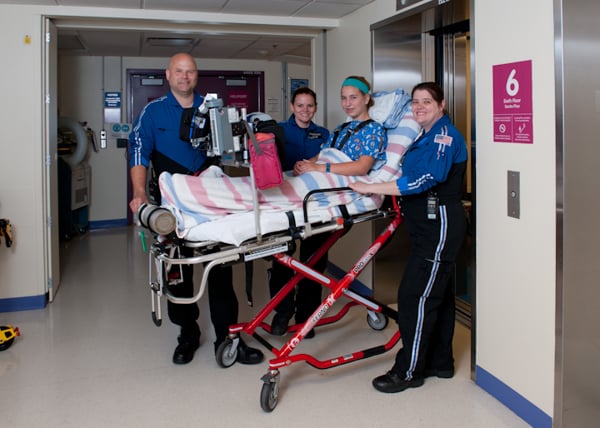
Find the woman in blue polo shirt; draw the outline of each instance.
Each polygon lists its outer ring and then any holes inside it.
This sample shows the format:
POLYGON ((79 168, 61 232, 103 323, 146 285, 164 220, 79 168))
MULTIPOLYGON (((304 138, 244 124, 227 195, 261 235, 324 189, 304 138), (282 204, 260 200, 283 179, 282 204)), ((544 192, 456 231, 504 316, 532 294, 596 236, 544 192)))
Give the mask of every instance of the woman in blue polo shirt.
POLYGON ((464 188, 464 177, 468 155, 464 139, 445 113, 445 102, 442 88, 434 82, 424 82, 413 87, 411 104, 415 119, 422 128, 421 134, 405 153, 402 163, 402 176, 394 181, 370 184, 355 182, 349 186, 357 192, 396 195, 400 195, 402 212, 410 237, 410 254, 398 292, 398 323, 402 338, 403 346, 398 352, 392 369, 372 381, 374 388, 381 392, 392 393, 422 386, 426 377, 451 378, 454 374, 454 361, 452 347, 455 320, 454 291, 450 280, 456 258, 464 240, 467 226, 465 212, 461 201, 464 188))
MULTIPOLYGON (((317 110, 317 97, 315 92, 307 87, 301 87, 296 89, 292 95, 290 106, 292 113, 287 121, 278 123, 284 129, 285 137, 285 160, 282 165, 283 171, 291 171, 297 162, 317 156, 322 146, 329 138, 329 131, 325 128, 316 124, 312 120, 317 110)), ((276 313, 271 324, 271 333, 275 335, 282 335, 286 333, 289 321, 296 312, 295 319, 297 323, 304 323, 321 302, 321 287, 318 283, 305 279, 298 284, 296 293, 290 292, 275 309, 276 313)), ((269 285, 272 297, 291 279, 293 273, 290 269, 278 263, 274 262, 269 274, 269 285)), ((300 247, 300 260, 305 261, 321 246, 328 234, 313 236, 302 241, 300 247)), ((315 269, 321 272, 325 270, 328 261, 326 255, 315 264, 315 269)), ((307 337, 312 337, 315 332, 310 332, 307 337)))

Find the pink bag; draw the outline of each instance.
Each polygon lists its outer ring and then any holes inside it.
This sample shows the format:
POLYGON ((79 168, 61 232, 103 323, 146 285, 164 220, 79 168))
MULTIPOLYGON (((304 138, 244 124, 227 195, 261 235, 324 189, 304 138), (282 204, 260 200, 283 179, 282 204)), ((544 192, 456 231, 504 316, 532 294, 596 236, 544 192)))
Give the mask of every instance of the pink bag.
POLYGON ((283 181, 282 170, 281 164, 278 156, 274 133, 264 133, 260 132, 254 133, 250 130, 249 133, 250 137, 249 148, 251 166, 255 182, 257 187, 262 190, 267 189, 281 185, 283 181))

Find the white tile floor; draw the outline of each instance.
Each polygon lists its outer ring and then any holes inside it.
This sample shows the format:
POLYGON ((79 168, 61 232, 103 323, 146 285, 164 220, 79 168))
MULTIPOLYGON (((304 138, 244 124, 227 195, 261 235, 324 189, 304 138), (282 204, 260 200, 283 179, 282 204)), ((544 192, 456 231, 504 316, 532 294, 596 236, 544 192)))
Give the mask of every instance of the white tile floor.
MULTIPOLYGON (((138 237, 132 229, 123 228, 109 231, 94 231, 83 237, 76 237, 61 250, 62 282, 55 301, 43 310, 0 313, 0 323, 18 326, 22 333, 9 349, 0 353, 0 400, 3 404, 0 426, 9 427, 278 427, 338 426, 355 427, 525 427, 526 423, 470 380, 470 331, 457 324, 456 341, 457 375, 451 380, 428 379, 423 387, 396 394, 382 394, 372 389, 371 380, 391 367, 394 351, 340 367, 320 371, 302 362, 282 369, 279 402, 273 413, 265 413, 260 406, 261 376, 268 370, 267 362, 254 366, 235 365, 227 369, 218 368, 214 357, 206 297, 201 300, 202 345, 191 363, 185 366, 171 364, 171 355, 176 343, 177 329, 166 320, 159 329, 151 321, 149 292, 147 288, 148 263, 138 237)), ((364 309, 354 308, 347 317, 335 324, 318 328, 315 339, 303 341, 298 349, 321 359, 383 343, 393 332, 396 323, 391 322, 383 332, 377 332, 366 326, 364 309)), ((255 297, 258 308, 266 297, 263 261, 255 264, 255 297)), ((248 320, 256 309, 246 307, 242 293, 243 273, 240 266, 235 272, 240 287, 241 321, 248 320)), ((246 336, 247 342, 259 346, 255 340, 246 336)))

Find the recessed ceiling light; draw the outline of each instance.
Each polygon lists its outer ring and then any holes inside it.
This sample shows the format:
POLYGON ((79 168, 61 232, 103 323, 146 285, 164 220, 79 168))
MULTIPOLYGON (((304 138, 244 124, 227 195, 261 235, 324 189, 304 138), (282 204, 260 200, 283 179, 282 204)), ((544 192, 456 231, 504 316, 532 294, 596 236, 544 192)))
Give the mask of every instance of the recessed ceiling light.
POLYGON ((189 46, 192 44, 193 40, 192 38, 174 38, 152 37, 147 39, 148 44, 152 46, 174 47, 178 47, 189 46))

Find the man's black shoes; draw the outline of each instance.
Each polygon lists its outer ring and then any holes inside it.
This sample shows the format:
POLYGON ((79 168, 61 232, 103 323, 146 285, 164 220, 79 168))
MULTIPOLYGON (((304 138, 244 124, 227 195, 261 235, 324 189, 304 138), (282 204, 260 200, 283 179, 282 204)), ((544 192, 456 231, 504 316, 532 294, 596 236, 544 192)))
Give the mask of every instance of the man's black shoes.
POLYGON ((410 380, 406 380, 393 371, 388 371, 387 373, 372 380, 373 387, 381 392, 388 393, 394 393, 403 391, 409 388, 414 388, 422 386, 424 383, 424 378, 414 378, 410 380))
POLYGON ((252 365, 253 364, 258 364, 262 362, 264 358, 263 354, 259 349, 249 347, 244 342, 240 340, 237 351, 237 357, 236 361, 242 364, 252 365))
MULTIPOLYGON (((282 336, 287 333, 290 317, 276 313, 271 323, 271 327, 270 334, 277 336, 282 336)), ((306 339, 310 339, 314 337, 316 332, 312 328, 305 336, 306 339)), ((297 324, 303 324, 304 321, 301 322, 297 320, 296 321, 297 324)))
POLYGON ((311 339, 315 337, 315 333, 314 329, 311 329, 305 336, 304 338, 307 339, 311 339))
POLYGON ((277 313, 276 313, 273 318, 271 326, 270 334, 277 336, 283 336, 287 331, 290 317, 277 313))
POLYGON ((186 364, 192 361, 194 356, 195 351, 199 348, 199 344, 192 344, 188 342, 183 342, 178 344, 174 351, 172 359, 174 364, 186 364))

